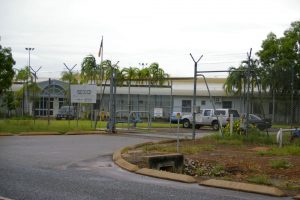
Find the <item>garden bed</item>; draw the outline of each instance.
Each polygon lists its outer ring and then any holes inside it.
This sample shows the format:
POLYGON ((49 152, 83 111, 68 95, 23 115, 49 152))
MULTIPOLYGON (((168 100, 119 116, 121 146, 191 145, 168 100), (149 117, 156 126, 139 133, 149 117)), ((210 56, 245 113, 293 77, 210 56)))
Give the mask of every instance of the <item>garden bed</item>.
MULTIPOLYGON (((290 195, 300 194, 300 146, 298 141, 294 144, 286 145, 282 148, 278 148, 274 143, 274 137, 270 136, 257 137, 243 136, 224 138, 217 136, 211 136, 197 140, 188 140, 180 141, 180 153, 184 154, 184 168, 183 173, 194 177, 199 181, 212 178, 259 184, 269 185, 277 187, 283 190, 290 195)), ((130 150, 123 154, 123 158, 129 162, 138 165, 140 168, 147 167, 147 163, 145 163, 143 157, 151 155, 172 153, 176 152, 176 142, 161 144, 151 144, 143 146, 133 150, 130 150)))

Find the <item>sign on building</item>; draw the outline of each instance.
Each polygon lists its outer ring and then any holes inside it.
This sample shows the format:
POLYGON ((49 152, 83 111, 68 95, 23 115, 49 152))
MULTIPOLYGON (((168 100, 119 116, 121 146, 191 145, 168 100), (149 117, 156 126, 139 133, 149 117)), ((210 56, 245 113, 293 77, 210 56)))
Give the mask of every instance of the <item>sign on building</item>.
POLYGON ((71 85, 71 103, 96 103, 96 98, 97 94, 96 85, 71 85))
POLYGON ((163 117, 163 108, 154 108, 154 117, 160 118, 158 117, 163 117))

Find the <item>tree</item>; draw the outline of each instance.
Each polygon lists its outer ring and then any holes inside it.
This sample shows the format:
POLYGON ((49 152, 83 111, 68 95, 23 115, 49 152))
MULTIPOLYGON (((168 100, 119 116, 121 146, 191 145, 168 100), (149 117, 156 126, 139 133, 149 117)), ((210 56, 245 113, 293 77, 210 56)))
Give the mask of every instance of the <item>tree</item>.
POLYGON ((16 109, 16 105, 14 93, 11 91, 6 91, 4 95, 4 98, 3 105, 0 106, 2 107, 6 107, 7 112, 7 116, 10 117, 11 115, 11 111, 16 109))
POLYGON ((261 47, 263 48, 257 54, 264 69, 264 80, 263 84, 264 89, 270 89, 271 92, 282 94, 287 94, 291 93, 291 82, 293 78, 295 87, 296 85, 295 91, 299 91, 300 77, 300 61, 299 50, 296 44, 300 41, 300 20, 292 23, 290 28, 284 32, 284 36, 278 39, 274 33, 270 33, 267 37, 267 39, 263 41, 261 47), (291 77, 288 82, 287 77, 291 77))
POLYGON ((94 56, 93 55, 89 55, 85 57, 81 65, 81 77, 83 82, 86 83, 90 81, 92 83, 96 84, 99 82, 100 70, 100 66, 96 64, 96 60, 94 56))
POLYGON ((154 85, 163 85, 165 81, 169 76, 167 73, 165 73, 163 69, 159 67, 159 64, 157 63, 152 63, 149 67, 149 69, 151 77, 151 84, 154 85))
POLYGON ((285 96, 290 94, 292 100, 294 94, 299 95, 300 87, 300 63, 299 46, 296 44, 300 42, 300 21, 292 22, 290 28, 284 32, 284 37, 278 38, 274 33, 270 33, 267 37, 262 43, 261 48, 262 48, 257 54, 260 60, 263 69, 261 74, 262 78, 262 87, 265 91, 269 90, 273 97, 273 114, 272 118, 274 122, 275 104, 275 96, 280 95, 285 96))
POLYGON ((15 62, 12 56, 11 49, 9 48, 2 48, 0 45, 0 95, 5 92, 5 91, 11 87, 15 72, 13 69, 13 64, 14 66, 15 62))
MULTIPOLYGON (((16 76, 16 80, 18 81, 22 81, 23 82, 23 86, 19 91, 17 94, 18 94, 18 100, 22 100, 22 115, 26 114, 25 113, 25 96, 26 92, 28 94, 28 80, 32 78, 32 76, 30 72, 29 67, 25 67, 19 70, 16 76)), ((28 95, 27 97, 28 100, 28 95)))
POLYGON ((59 78, 63 81, 69 82, 69 80, 71 84, 78 84, 80 81, 80 74, 78 72, 74 73, 66 72, 68 71, 63 71, 61 74, 61 78, 59 78))
POLYGON ((139 70, 138 68, 130 67, 129 68, 125 68, 121 70, 121 74, 123 74, 125 79, 126 79, 128 88, 128 113, 130 113, 131 109, 131 102, 130 104, 131 100, 130 98, 131 94, 131 84, 132 80, 137 78, 137 75, 139 70))
POLYGON ((244 72, 246 69, 246 67, 241 64, 238 68, 232 67, 229 68, 229 74, 223 86, 224 89, 227 94, 242 95, 242 92, 245 91, 245 84, 246 82, 244 72))

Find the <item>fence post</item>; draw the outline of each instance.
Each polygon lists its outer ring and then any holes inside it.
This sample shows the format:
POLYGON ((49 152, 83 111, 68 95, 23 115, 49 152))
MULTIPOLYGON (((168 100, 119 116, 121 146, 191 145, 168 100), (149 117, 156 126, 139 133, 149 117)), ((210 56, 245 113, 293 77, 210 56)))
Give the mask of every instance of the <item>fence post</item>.
POLYGON ((282 145, 282 131, 283 133, 282 128, 280 128, 280 129, 277 133, 277 134, 276 138, 278 143, 279 143, 279 146, 281 149, 282 145))
POLYGON ((232 135, 233 131, 233 114, 230 114, 230 135, 232 135))

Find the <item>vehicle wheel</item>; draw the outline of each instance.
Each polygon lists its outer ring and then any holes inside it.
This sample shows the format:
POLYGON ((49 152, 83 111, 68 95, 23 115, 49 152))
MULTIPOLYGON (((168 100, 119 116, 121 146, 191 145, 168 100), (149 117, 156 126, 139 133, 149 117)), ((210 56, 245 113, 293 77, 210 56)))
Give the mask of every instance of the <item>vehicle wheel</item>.
POLYGON ((217 121, 214 121, 212 124, 212 129, 216 131, 217 130, 219 130, 219 125, 217 121))
POLYGON ((186 120, 183 120, 183 128, 189 128, 190 126, 190 121, 188 119, 184 119, 186 120))

